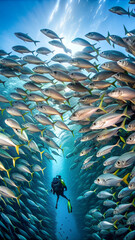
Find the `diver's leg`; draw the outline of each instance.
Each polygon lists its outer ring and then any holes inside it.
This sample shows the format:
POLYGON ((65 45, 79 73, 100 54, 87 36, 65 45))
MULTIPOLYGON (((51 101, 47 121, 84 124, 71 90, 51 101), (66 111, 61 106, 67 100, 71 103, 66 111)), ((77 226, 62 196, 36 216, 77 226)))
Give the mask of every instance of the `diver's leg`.
POLYGON ((61 196, 69 201, 71 200, 69 199, 68 199, 62 192, 61 196))
POLYGON ((59 195, 57 195, 56 207, 54 208, 58 209, 57 208, 59 197, 59 195))

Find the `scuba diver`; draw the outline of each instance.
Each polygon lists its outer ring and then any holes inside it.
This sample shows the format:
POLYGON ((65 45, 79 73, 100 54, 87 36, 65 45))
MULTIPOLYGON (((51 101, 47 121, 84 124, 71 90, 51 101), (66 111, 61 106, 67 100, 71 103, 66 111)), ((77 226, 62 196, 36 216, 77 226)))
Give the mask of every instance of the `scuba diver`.
POLYGON ((70 199, 67 198, 64 194, 64 188, 66 192, 67 190, 67 188, 63 180, 60 175, 56 175, 55 179, 54 177, 52 182, 51 185, 51 193, 52 191, 54 195, 56 192, 57 198, 57 199, 55 208, 57 209, 58 205, 59 196, 61 196, 66 199, 68 200, 68 212, 72 212, 72 208, 70 203, 70 199))

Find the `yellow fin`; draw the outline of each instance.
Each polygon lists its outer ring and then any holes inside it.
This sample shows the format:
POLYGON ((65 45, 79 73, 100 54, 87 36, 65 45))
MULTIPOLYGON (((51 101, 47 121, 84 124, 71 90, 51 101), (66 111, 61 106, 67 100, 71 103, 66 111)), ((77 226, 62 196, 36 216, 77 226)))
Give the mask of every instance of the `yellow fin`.
POLYGON ((32 180, 32 178, 29 182, 28 180, 28 182, 30 188, 30 183, 32 180))
POLYGON ((113 223, 115 228, 118 229, 118 226, 117 228, 116 224, 118 220, 117 220, 113 223))
POLYGON ((40 152, 41 160, 42 158, 42 154, 43 154, 45 150, 41 151, 43 152, 40 152))
POLYGON ((42 170, 42 174, 44 175, 44 171, 46 168, 45 166, 42 170))
POLYGON ((19 186, 17 186, 17 188, 20 194, 20 189, 21 185, 19 186))
POLYGON ((11 160, 13 160, 13 165, 15 168, 15 164, 16 160, 20 158, 21 157, 15 157, 11 160))
POLYGON ((44 128, 41 132, 41 136, 43 137, 43 134, 46 128, 44 128))
POLYGON ((21 193, 16 199, 17 199, 17 202, 20 207, 20 204, 19 200, 22 195, 21 193))
POLYGON ((100 109, 106 113, 108 112, 102 107, 104 95, 106 94, 103 94, 100 99, 101 99, 101 101, 99 105, 99 109, 100 109))
POLYGON ((32 172, 31 174, 32 180, 33 178, 34 172, 32 172))
POLYGON ((116 193, 117 192, 113 193, 113 197, 116 201, 116 196, 115 198, 116 193))
POLYGON ((28 139, 28 147, 31 141, 32 141, 32 137, 29 141, 28 139))
POLYGON ((13 169, 11 168, 7 170, 6 170, 8 177, 9 179, 10 177, 9 172, 13 169))
POLYGON ((127 117, 128 118, 132 118, 128 115, 127 114, 127 106, 124 110, 123 115, 127 117))
POLYGON ((120 137, 121 141, 124 143, 126 143, 123 137, 121 135, 120 137))
POLYGON ((118 169, 112 174, 115 175, 119 172, 119 169, 118 169))
POLYGON ((17 154, 19 155, 19 147, 26 145, 24 144, 19 144, 21 145, 17 145, 15 146, 17 154))
POLYGON ((124 183, 128 185, 127 179, 130 173, 129 173, 125 175, 122 180, 123 180, 124 183))
POLYGON ((121 128, 125 130, 126 131, 127 131, 125 127, 125 124, 127 117, 125 117, 122 123, 119 128, 121 128))
POLYGON ((117 143, 114 145, 117 146, 121 148, 120 144, 119 146, 120 138, 117 143))

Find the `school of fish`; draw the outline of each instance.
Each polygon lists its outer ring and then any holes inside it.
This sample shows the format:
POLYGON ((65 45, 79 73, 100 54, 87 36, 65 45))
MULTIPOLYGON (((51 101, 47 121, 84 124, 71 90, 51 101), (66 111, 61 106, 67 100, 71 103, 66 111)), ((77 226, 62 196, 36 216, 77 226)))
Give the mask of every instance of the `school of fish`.
MULTIPOLYGON (((78 222, 83 240, 94 239, 118 239, 131 240, 135 238, 135 118, 135 29, 129 30, 124 26, 125 36, 112 35, 104 36, 100 33, 94 32, 88 32, 85 36, 73 38, 72 43, 83 47, 83 51, 78 51, 73 55, 71 50, 63 44, 63 38, 59 37, 54 31, 45 28, 40 30, 43 35, 43 39, 49 41, 51 50, 44 46, 38 48, 39 41, 32 38, 27 34, 20 32, 14 33, 18 40, 18 45, 12 47, 9 53, 4 50, 0 49, 0 81, 2 88, 0 95, 0 186, 0 197, 1 203, 0 224, 1 228, 0 235, 2 239, 19 239, 23 240, 30 239, 32 235, 34 239, 56 239, 55 232, 55 214, 51 200, 51 195, 49 191, 50 181, 48 177, 51 171, 50 166, 50 161, 57 161, 57 155, 64 155, 66 168, 69 173, 69 181, 72 193, 73 212, 78 222), (106 41, 113 48, 110 50, 100 49, 100 41, 106 41), (12 79, 15 83, 10 90, 10 94, 5 90, 12 79), (57 128, 64 132, 64 136, 57 136, 57 128), (99 55, 105 62, 100 65, 98 60, 99 55), (63 49, 63 53, 55 53, 55 49, 63 49), (121 51, 117 51, 117 46, 121 46, 121 51), (65 146, 69 148, 66 154, 65 146), (29 49, 29 43, 33 44, 29 49), (22 40, 24 45, 19 44, 22 40), (69 141, 73 143, 70 147, 69 141)), ((115 7, 109 11, 120 15, 126 14, 134 17, 134 13, 115 7)), ((134 4, 133 0, 128 3, 134 4)))

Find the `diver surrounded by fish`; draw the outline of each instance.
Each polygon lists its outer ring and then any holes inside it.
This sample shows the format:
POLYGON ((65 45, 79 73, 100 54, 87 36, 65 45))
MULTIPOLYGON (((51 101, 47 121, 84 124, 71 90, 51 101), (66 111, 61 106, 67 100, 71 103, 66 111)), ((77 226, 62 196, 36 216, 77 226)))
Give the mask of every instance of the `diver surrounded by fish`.
POLYGON ((63 179, 62 179, 60 175, 56 175, 55 179, 54 177, 52 182, 51 185, 51 193, 52 191, 54 195, 56 193, 57 196, 56 207, 55 206, 56 210, 58 206, 59 196, 61 196, 66 199, 68 200, 68 211, 69 213, 72 212, 72 207, 70 203, 70 199, 67 198, 64 194, 64 190, 67 191, 67 188, 65 184, 63 179))

